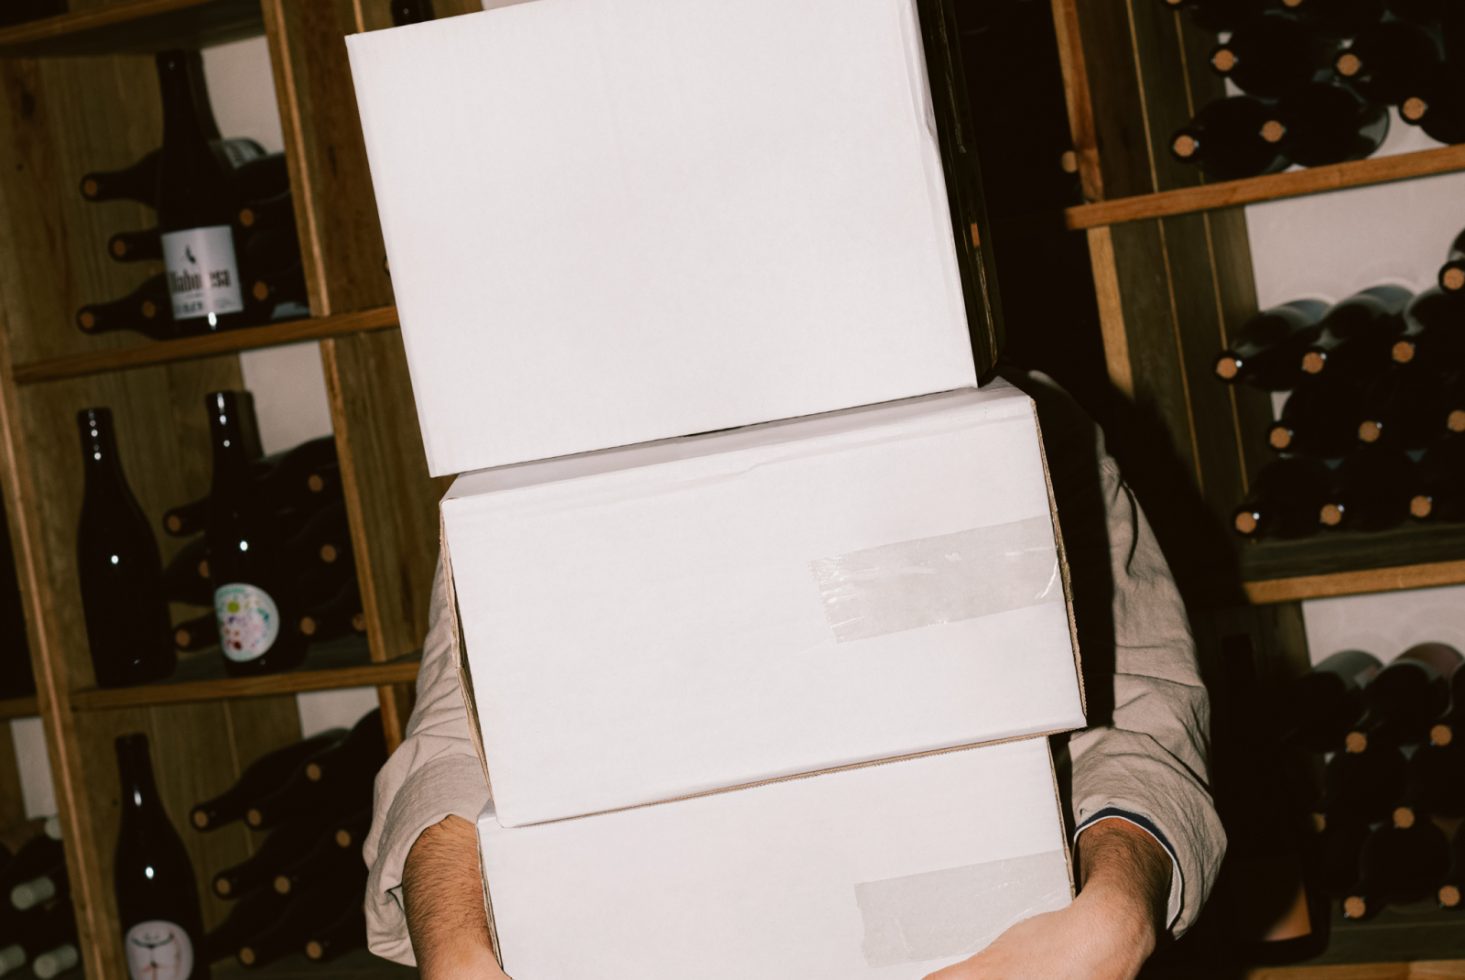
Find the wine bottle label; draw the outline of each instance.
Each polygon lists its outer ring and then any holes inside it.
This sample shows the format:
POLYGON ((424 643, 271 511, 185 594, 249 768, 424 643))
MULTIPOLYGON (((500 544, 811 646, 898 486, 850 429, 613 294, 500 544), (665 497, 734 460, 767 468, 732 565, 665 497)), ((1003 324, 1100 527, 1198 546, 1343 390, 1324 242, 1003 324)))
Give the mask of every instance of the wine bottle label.
POLYGON ((174 319, 180 320, 241 312, 244 308, 232 232, 226 224, 165 233, 161 237, 174 319))
POLYGON ((221 648, 228 659, 237 662, 247 662, 263 656, 274 644, 279 635, 280 621, 277 605, 267 593, 255 586, 243 583, 230 583, 220 586, 215 592, 215 604, 221 648))
POLYGON ((194 952, 189 936, 181 926, 165 920, 147 920, 131 926, 124 935, 130 980, 186 980, 192 973, 194 962, 194 952))

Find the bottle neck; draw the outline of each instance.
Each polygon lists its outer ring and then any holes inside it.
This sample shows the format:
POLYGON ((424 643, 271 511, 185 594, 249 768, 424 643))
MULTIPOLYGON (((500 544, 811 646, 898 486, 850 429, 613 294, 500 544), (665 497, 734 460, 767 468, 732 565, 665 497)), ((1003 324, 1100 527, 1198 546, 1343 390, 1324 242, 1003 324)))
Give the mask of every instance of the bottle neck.
POLYGON ((243 480, 248 478, 251 458, 250 448, 252 427, 251 418, 246 417, 246 400, 233 392, 216 392, 207 397, 213 446, 213 478, 217 487, 222 481, 243 480))
POLYGON ((111 479, 120 478, 121 472, 114 429, 110 412, 105 409, 86 409, 78 414, 78 425, 84 462, 88 476, 95 474, 111 479))
POLYGON ((195 102, 195 93, 202 83, 194 77, 195 67, 188 53, 183 51, 164 51, 157 56, 157 66, 163 109, 164 133, 164 146, 171 146, 192 143, 206 145, 210 135, 195 102))
POLYGON ((134 735, 120 737, 117 742, 118 763, 122 790, 121 804, 125 813, 152 809, 159 806, 157 791, 145 736, 134 735))

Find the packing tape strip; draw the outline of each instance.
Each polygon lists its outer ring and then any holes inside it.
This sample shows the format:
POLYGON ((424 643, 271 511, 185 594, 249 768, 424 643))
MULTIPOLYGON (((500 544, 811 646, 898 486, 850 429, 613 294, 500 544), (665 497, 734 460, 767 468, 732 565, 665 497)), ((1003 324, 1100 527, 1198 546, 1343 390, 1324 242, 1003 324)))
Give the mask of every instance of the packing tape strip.
POLYGON ((837 642, 850 642, 932 625, 982 617, 1047 602, 1064 602, 1061 572, 1050 519, 1046 516, 891 544, 810 562, 827 617, 837 642))
POLYGON ((854 885, 855 896, 863 921, 863 955, 871 968, 966 957, 979 952, 1011 926, 1033 915, 1066 907, 1072 899, 1066 856, 1061 849, 1041 853, 854 885))

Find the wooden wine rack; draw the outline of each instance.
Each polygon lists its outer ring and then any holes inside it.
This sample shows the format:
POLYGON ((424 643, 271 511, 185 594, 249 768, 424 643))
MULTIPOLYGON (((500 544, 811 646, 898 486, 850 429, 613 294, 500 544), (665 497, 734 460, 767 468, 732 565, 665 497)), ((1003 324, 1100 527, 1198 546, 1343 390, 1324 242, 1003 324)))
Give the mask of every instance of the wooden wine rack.
MULTIPOLYGON (((343 41, 347 34, 390 26, 388 0, 72 0, 67 14, 0 30, 0 231, 0 474, 24 601, 38 695, 0 702, 0 720, 39 714, 43 722, 63 827, 86 972, 90 978, 126 978, 111 877, 119 811, 112 740, 123 731, 149 732, 162 797, 177 826, 190 803, 220 790, 255 756, 300 737, 296 692, 376 686, 389 743, 399 742, 409 709, 437 548, 437 504, 445 485, 427 476, 343 41), (210 389, 244 387, 238 355, 244 349, 316 341, 325 376, 367 626, 365 639, 313 651, 303 670, 246 679, 182 669, 165 682, 120 690, 95 688, 82 619, 75 564, 75 530, 82 489, 74 422, 77 409, 103 403, 114 410, 125 472, 148 516, 207 492, 210 463, 202 397, 210 389), (106 260, 103 246, 111 230, 150 224, 147 209, 129 203, 85 203, 76 190, 83 171, 134 161, 162 141, 152 51, 261 36, 268 42, 309 289, 310 318, 213 336, 152 343, 133 336, 83 336, 71 323, 79 304, 130 291, 139 273, 106 260)), ((183 830, 204 898, 206 926, 216 924, 228 909, 204 886, 206 874, 245 858, 254 845, 247 831, 235 826, 204 835, 183 830)), ((0 725, 0 822, 19 818, 19 784, 7 725, 0 725)), ((434 0, 439 17, 481 9, 478 0, 434 0)), ((166 559, 180 542, 160 536, 166 559)))

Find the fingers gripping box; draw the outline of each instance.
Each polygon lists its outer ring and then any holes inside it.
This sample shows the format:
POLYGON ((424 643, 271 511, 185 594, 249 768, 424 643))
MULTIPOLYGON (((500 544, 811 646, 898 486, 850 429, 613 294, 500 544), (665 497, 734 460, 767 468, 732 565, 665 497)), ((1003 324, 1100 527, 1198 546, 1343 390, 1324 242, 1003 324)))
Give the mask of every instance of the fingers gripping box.
POLYGON ((927 751, 1070 730, 1083 726, 1082 698, 1061 557, 1032 401, 1008 384, 1000 383, 877 406, 460 476, 442 504, 444 546, 454 583, 465 688, 472 702, 500 824, 512 827, 632 806, 764 780, 927 751))

